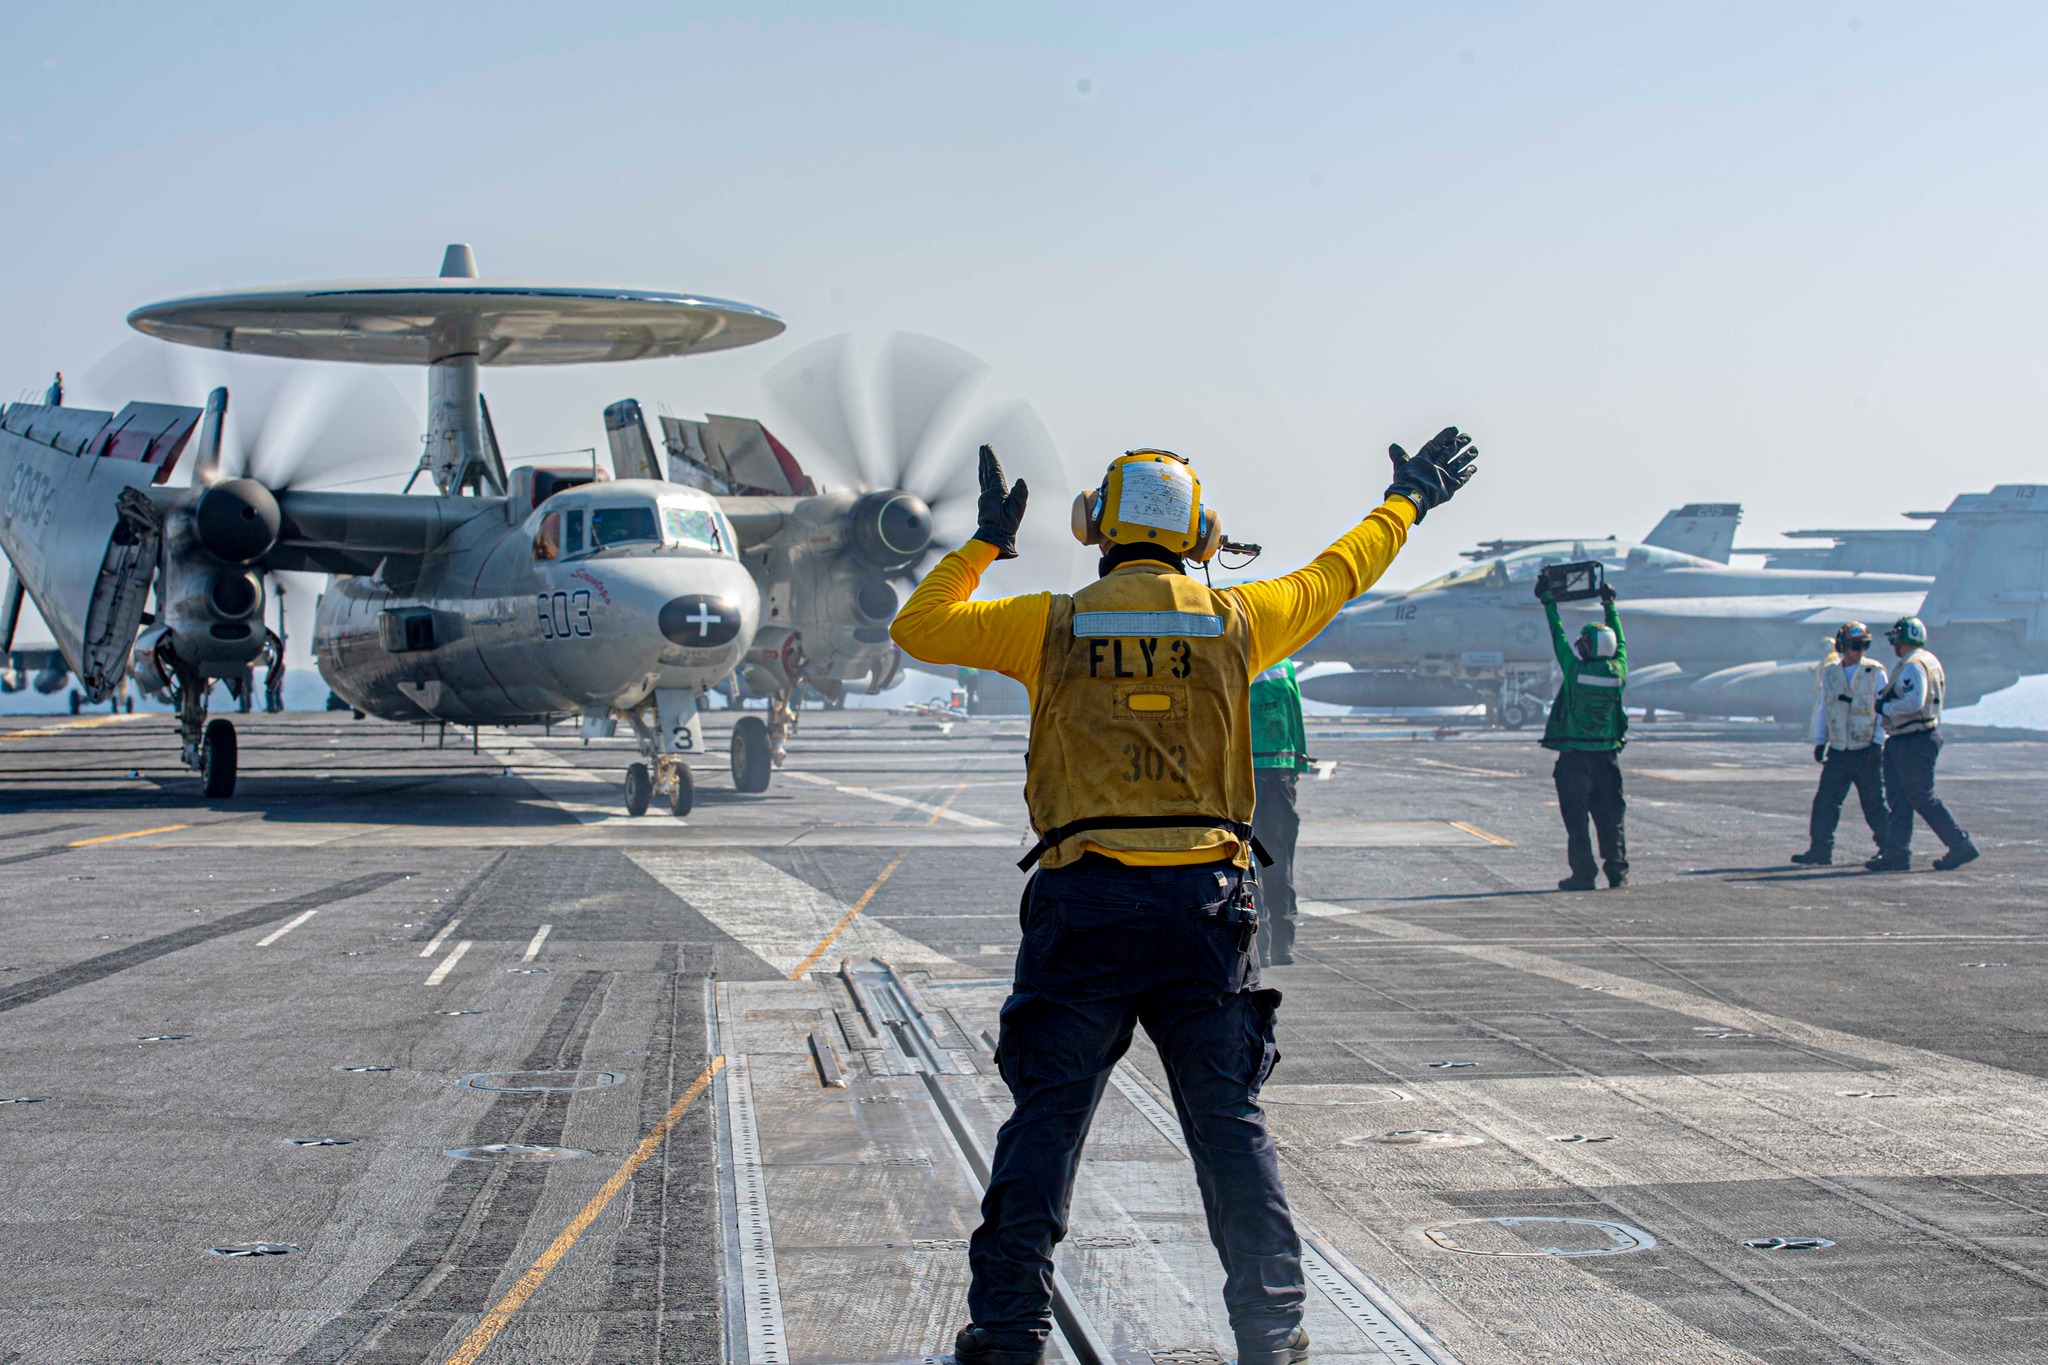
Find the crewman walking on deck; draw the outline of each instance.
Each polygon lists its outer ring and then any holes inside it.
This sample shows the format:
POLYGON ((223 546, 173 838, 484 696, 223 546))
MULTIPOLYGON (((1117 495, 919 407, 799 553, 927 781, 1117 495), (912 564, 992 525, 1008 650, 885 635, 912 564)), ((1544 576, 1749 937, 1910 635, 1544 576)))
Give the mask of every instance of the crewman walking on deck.
POLYGON ((981 448, 979 525, 973 539, 934 567, 898 613, 891 636, 911 656, 929 663, 994 669, 1024 684, 1032 702, 1025 799, 1038 841, 1020 866, 1040 865, 1025 889, 1014 988, 1002 1010, 997 1064, 1016 1106, 999 1132, 980 1226, 970 1242, 969 1324, 955 1342, 959 1365, 1037 1365, 1050 1334, 1054 1248, 1061 1239, 1084 1138, 1111 1073, 1141 1022, 1160 1053, 1225 1273, 1224 1296, 1243 1365, 1290 1365, 1308 1356, 1300 1249, 1257 1094, 1278 1057, 1273 1025, 1280 993, 1260 987, 1252 881, 1254 786, 1250 680, 1289 656, 1386 570, 1414 525, 1472 477, 1477 451, 1452 427, 1411 456, 1393 446, 1393 481, 1379 507, 1305 568, 1283 577, 1215 591, 1186 574, 1186 561, 1206 562, 1223 543, 1221 524, 1185 458, 1149 448, 1113 460, 1100 487, 1075 499, 1071 521, 1077 538, 1102 550, 1098 581, 1076 592, 969 601, 991 562, 1013 556, 1028 490, 1007 484, 992 451, 981 448))
POLYGON ((1883 752, 1877 713, 1877 699, 1889 682, 1883 666, 1865 657, 1873 638, 1864 623, 1852 621, 1837 629, 1830 658, 1818 669, 1818 691, 1810 735, 1815 761, 1824 765, 1810 813, 1809 843, 1806 851, 1792 855, 1792 863, 1811 866, 1831 865, 1834 839, 1846 795, 1853 784, 1858 794, 1864 816, 1881 855, 1886 841, 1887 813, 1883 791, 1883 752))
POLYGON ((1926 647, 1927 629, 1919 617, 1901 617, 1886 634, 1899 660, 1895 674, 1876 698, 1876 711, 1884 726, 1883 768, 1888 824, 1879 854, 1864 865, 1873 872, 1909 871, 1913 819, 1917 813, 1944 844, 1947 852, 1932 863, 1935 870, 1952 870, 1978 858, 1979 851, 1934 790, 1936 764, 1942 744, 1939 726, 1945 698, 1945 675, 1937 657, 1926 647))
POLYGON ((1563 629, 1556 602, 1540 577, 1536 591, 1544 606, 1563 680, 1549 713, 1542 745, 1559 753, 1552 772, 1560 813, 1566 829, 1570 875, 1557 884, 1560 891, 1593 890, 1603 865, 1611 889, 1625 886, 1629 866, 1626 853, 1624 793, 1618 755, 1626 742, 1627 721, 1623 705, 1627 668, 1626 646, 1611 585, 1601 584, 1605 623, 1584 625, 1575 644, 1563 629), (1589 816, 1597 838, 1602 863, 1596 865, 1587 829, 1589 816))
POLYGON ((1256 804, 1253 819, 1253 834, 1273 860, 1256 878, 1257 907, 1260 915, 1257 943, 1261 966, 1292 964, 1297 912, 1294 878, 1295 853, 1300 823, 1297 808, 1297 788, 1300 772, 1309 766, 1301 695, 1292 659, 1286 658, 1252 679, 1250 696, 1256 804))

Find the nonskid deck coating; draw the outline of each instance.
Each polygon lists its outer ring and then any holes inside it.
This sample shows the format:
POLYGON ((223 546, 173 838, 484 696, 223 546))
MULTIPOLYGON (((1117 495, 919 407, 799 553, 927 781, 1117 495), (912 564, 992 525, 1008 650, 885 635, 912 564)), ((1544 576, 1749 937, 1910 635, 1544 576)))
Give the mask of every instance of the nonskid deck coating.
MULTIPOLYGON (((583 1229, 474 1357, 491 1361, 724 1360, 729 1354, 727 1235, 720 1230, 722 1076, 662 1129, 718 1050, 706 998, 759 996, 747 1071, 761 1110, 769 1215, 798 1237, 775 1262, 794 1331, 812 1298, 871 1296, 897 1317, 868 1343, 908 1359, 943 1348, 957 1323, 973 1182, 955 1166, 855 1165, 859 1131, 771 1115, 823 1093, 787 997, 820 988, 781 977, 868 892, 836 948, 895 956, 955 1016, 986 1136, 1003 1108, 979 1045, 1015 948, 1022 726, 811 715, 771 793, 740 798, 707 755, 691 819, 617 813, 622 746, 483 732, 478 747, 325 715, 244 719, 245 789, 232 803, 196 803, 161 718, 88 725, 28 719, 0 752, 0 1069, 0 1119, 0 1206, 8 1212, 0 1354, 38 1360, 442 1361, 454 1358, 581 1218, 583 1229), (465 1075, 532 1069, 606 1071, 624 1082, 592 1090, 491 1095, 463 1087, 465 1075), (516 1143, 589 1153, 549 1162, 463 1162, 444 1152, 516 1143), (878 1279, 875 1229, 894 1217, 946 1235, 917 1236, 878 1279), (220 1258, 208 1247, 258 1241, 297 1248, 279 1257, 220 1258), (666 1138, 589 1211, 654 1131, 666 1138)), ((2044 1352, 2048 1107, 2037 743, 1952 743, 1942 780, 1988 857, 1960 874, 1876 878, 1845 865, 1813 874, 1783 863, 1804 831, 1803 747, 1757 728, 1649 727, 1629 752, 1634 889, 1562 897, 1545 756, 1527 735, 1458 736, 1319 722, 1314 741, 1332 776, 1304 783, 1302 962, 1279 971, 1283 1060, 1266 1095, 1293 1201, 1330 1250, 1463 1361, 2038 1360, 2044 1352), (1501 1253, 1613 1249, 1618 1225, 1656 1244, 1589 1257, 1501 1253)), ((1223 1345, 1213 1263, 1178 1152, 1122 1085, 1106 1101, 1064 1264, 1122 1338, 1132 1365, 1196 1365, 1223 1345)), ((915 1074, 873 1075, 857 1048, 844 1059, 856 1084, 920 1094, 915 1074)), ((1125 1080, 1159 1079, 1142 1046, 1125 1080)))

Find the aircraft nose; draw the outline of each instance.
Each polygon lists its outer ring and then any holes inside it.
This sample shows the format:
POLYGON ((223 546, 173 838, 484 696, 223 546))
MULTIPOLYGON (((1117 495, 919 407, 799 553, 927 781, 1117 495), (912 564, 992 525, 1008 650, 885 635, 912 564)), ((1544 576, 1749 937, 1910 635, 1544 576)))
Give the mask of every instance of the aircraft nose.
POLYGON ((739 603, 722 595, 710 593, 697 593, 674 597, 659 610, 658 626, 663 636, 676 645, 694 648, 710 648, 728 644, 736 638, 742 626, 742 613, 739 603))

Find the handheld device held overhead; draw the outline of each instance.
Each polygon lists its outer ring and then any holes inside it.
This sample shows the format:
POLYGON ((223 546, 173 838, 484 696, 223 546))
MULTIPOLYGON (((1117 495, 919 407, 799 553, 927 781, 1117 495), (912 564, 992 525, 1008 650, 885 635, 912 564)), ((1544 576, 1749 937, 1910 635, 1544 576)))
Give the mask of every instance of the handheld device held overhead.
POLYGON ((1604 567, 1597 559, 1547 566, 1542 569, 1538 578, 1538 593, 1561 602, 1587 599, 1599 596, 1604 585, 1604 567))

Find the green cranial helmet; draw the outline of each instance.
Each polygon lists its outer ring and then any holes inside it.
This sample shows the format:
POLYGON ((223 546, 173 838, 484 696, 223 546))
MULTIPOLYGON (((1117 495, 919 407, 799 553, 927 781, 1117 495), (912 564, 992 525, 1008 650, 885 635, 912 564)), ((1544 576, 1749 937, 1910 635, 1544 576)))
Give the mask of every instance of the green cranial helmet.
POLYGON ((1576 643, 1576 648, 1581 658, 1586 660, 1614 658, 1618 651, 1618 642, 1614 631, 1604 624, 1590 623, 1583 627, 1576 643))
POLYGON ((1927 641, 1927 630, 1921 619, 1916 616, 1906 616, 1901 618, 1887 631, 1886 638, 1895 646, 1924 647, 1927 641))

